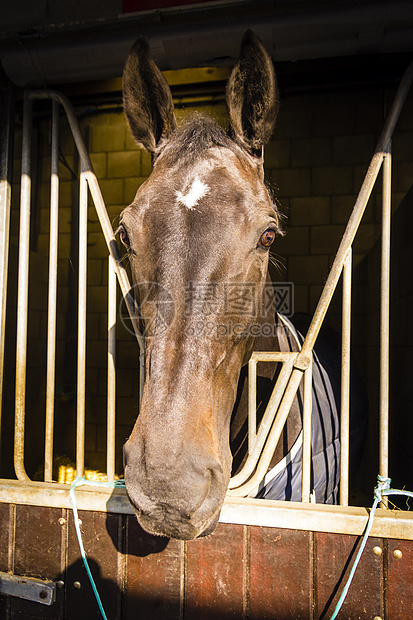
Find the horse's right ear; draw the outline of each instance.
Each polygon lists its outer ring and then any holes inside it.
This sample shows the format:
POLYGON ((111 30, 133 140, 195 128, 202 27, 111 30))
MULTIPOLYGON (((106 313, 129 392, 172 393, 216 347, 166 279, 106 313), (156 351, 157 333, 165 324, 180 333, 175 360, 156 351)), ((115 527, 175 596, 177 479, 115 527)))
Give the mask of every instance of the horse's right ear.
POLYGON ((274 128, 279 106, 279 100, 277 84, 273 63, 262 42, 252 31, 248 30, 242 39, 240 57, 232 72, 228 82, 226 91, 227 103, 230 119, 232 137, 242 146, 252 154, 260 156, 262 152, 262 148, 270 139, 274 128))
POLYGON ((148 44, 143 38, 139 38, 135 43, 128 57, 123 74, 123 104, 132 135, 139 144, 152 153, 154 153, 160 140, 169 136, 176 126, 172 96, 168 83, 152 58, 148 44))

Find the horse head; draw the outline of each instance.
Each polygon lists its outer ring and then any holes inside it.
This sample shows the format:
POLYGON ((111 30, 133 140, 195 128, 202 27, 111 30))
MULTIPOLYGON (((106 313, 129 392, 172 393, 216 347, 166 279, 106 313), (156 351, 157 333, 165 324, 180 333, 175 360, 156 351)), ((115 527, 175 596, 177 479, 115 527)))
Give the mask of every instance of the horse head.
POLYGON ((195 115, 181 127, 177 127, 169 86, 151 57, 148 44, 141 39, 136 42, 128 58, 124 73, 124 107, 131 131, 136 141, 152 154, 153 172, 139 189, 133 202, 121 213, 120 236, 128 251, 136 294, 145 330, 145 382, 140 412, 130 437, 124 447, 125 482, 128 495, 142 527, 150 533, 183 539, 189 539, 212 532, 218 520, 231 473, 229 430, 241 367, 246 364, 253 349, 261 298, 266 281, 270 247, 280 231, 279 215, 264 181, 263 146, 271 137, 278 109, 278 96, 273 64, 261 41, 250 31, 244 35, 239 59, 228 81, 226 95, 230 126, 228 135, 210 118, 195 115))

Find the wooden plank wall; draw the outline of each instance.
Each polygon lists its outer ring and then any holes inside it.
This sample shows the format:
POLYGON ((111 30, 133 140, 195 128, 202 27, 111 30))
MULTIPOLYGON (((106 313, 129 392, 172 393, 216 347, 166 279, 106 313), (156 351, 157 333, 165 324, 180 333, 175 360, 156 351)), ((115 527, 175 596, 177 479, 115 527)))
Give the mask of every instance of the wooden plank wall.
MULTIPOLYGON (((349 572, 360 541, 358 537, 263 527, 220 524, 212 536, 187 543, 151 536, 144 532, 132 516, 80 511, 84 545, 109 620, 227 620, 231 618, 257 620, 318 620, 330 618, 349 572)), ((40 577, 58 582, 57 601, 50 607, 12 597, 0 596, 0 619, 16 619, 88 620, 101 617, 81 560, 71 512, 64 509, 0 504, 0 570, 33 577, 40 577)), ((411 620, 413 616, 413 541, 372 539, 368 543, 339 618, 353 619, 411 620)))

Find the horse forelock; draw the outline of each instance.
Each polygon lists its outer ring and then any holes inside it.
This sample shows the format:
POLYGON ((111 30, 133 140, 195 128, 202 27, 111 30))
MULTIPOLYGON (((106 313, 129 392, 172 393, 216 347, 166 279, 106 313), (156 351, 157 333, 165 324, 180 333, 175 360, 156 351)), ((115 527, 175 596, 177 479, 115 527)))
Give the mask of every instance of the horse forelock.
POLYGON ((205 154, 211 147, 224 147, 229 149, 234 152, 240 151, 239 147, 233 141, 214 120, 209 117, 198 113, 194 113, 179 127, 165 140, 160 143, 155 154, 154 162, 162 157, 162 163, 167 166, 174 166, 178 161, 187 165, 193 163, 205 154))

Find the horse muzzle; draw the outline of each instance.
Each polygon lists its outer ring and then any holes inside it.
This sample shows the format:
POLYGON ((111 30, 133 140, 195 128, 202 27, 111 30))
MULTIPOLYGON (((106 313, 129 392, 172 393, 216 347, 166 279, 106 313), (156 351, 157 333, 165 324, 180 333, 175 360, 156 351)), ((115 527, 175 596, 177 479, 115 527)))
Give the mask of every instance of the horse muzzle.
POLYGON ((228 485, 230 473, 225 474, 222 465, 213 459, 204 459, 203 463, 199 456, 195 464, 162 463, 162 467, 150 468, 143 455, 136 461, 136 447, 126 442, 124 449, 125 471, 125 483, 128 496, 135 510, 139 524, 150 534, 185 540, 189 540, 212 533, 217 524, 228 485))
POLYGON ((218 522, 221 506, 218 507, 210 518, 206 519, 199 514, 194 513, 191 517, 183 513, 177 508, 168 504, 159 504, 153 503, 152 507, 146 512, 136 507, 133 501, 131 500, 134 506, 136 515, 139 523, 144 530, 153 535, 184 540, 190 540, 211 534, 214 530, 218 522))

